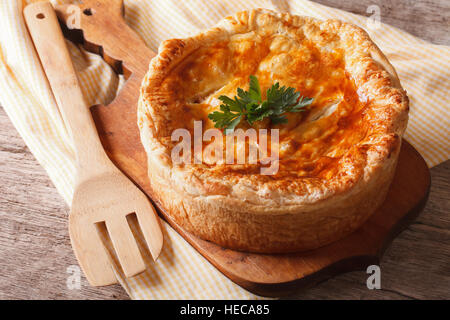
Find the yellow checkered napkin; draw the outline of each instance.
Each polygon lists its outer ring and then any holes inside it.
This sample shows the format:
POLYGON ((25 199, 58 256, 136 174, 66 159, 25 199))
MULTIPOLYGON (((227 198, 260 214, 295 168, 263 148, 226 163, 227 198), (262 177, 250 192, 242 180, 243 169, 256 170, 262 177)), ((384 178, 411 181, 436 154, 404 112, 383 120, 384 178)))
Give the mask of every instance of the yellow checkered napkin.
MULTIPOLYGON (((392 27, 382 24, 377 28, 370 28, 366 18, 303 0, 218 0, 214 1, 200 0, 125 0, 127 23, 140 34, 150 48, 156 51, 160 42, 167 38, 184 37, 210 27, 224 17, 237 11, 261 7, 324 19, 335 18, 354 23, 366 29, 395 67, 411 101, 410 119, 406 137, 424 157, 430 167, 448 159, 450 154, 449 133, 450 51, 449 47, 430 44, 392 27)), ((26 1, 16 0, 0 1, 0 102, 33 154, 46 170, 56 187, 68 204, 71 200, 75 169, 74 163, 75 159, 72 145, 26 30, 21 12, 26 1)), ((146 272, 131 279, 126 279, 118 272, 118 279, 133 299, 248 299, 257 297, 231 282, 203 258, 168 225, 164 224, 166 232, 165 247, 156 264, 147 256, 148 268, 146 272)), ((81 83, 84 95, 89 105, 110 101, 119 90, 123 82, 100 57, 68 43, 81 83)))

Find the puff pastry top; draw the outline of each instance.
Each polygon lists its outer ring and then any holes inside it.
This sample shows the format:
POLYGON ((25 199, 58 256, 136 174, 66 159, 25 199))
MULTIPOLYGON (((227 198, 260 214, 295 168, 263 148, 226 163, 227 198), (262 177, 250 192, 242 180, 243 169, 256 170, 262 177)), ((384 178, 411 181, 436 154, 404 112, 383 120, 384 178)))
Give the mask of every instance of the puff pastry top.
MULTIPOLYGON (((265 206, 264 212, 289 212, 288 208, 319 201, 348 191, 361 181, 367 181, 399 145, 399 138, 406 128, 408 107, 408 101, 393 68, 363 30, 350 24, 332 20, 323 21, 259 9, 249 12, 242 12, 225 19, 214 28, 191 38, 169 40, 162 43, 157 57, 152 60, 149 71, 143 83, 139 111, 139 124, 144 145, 155 166, 159 167, 167 179, 175 181, 174 188, 193 197, 219 196, 233 198, 259 208, 265 206), (275 82, 294 88, 303 95, 315 98, 313 103, 305 113, 288 114, 288 123, 277 126, 280 130, 280 160, 278 173, 272 177, 259 174, 259 165, 231 165, 208 163, 176 166, 171 162, 170 153, 175 144, 170 138, 173 130, 183 127, 193 131, 193 121, 202 120, 204 130, 215 126, 206 115, 219 108, 220 102, 217 98, 221 95, 234 96, 238 87, 248 90, 248 79, 251 74, 258 76, 263 94, 275 82), (276 209, 268 207, 276 203, 276 209)), ((265 121, 257 124, 257 127, 276 127, 265 121)))

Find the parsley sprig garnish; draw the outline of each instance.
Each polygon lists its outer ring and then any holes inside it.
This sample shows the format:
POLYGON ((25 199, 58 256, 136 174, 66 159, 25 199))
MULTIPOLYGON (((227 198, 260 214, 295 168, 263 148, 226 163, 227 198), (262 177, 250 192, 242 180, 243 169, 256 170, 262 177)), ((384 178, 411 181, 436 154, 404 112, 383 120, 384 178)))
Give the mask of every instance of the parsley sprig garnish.
POLYGON ((223 95, 218 98, 222 103, 220 106, 220 111, 215 111, 209 114, 208 118, 214 122, 216 128, 225 129, 225 133, 232 132, 242 120, 246 120, 251 127, 255 121, 260 121, 267 117, 271 119, 272 124, 282 124, 288 121, 284 114, 288 112, 298 112, 303 111, 305 107, 309 105, 313 102, 313 98, 303 97, 300 93, 295 91, 295 88, 282 86, 277 82, 268 89, 266 93, 266 100, 262 101, 261 91, 258 79, 251 74, 250 79, 249 91, 245 91, 241 88, 237 88, 237 95, 232 99, 223 95))

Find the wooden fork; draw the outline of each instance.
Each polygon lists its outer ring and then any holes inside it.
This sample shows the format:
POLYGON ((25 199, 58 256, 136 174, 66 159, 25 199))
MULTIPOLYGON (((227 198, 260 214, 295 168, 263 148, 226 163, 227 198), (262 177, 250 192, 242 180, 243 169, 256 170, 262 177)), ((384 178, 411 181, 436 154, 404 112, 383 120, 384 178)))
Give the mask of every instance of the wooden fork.
POLYGON ((159 256, 163 243, 163 236, 155 210, 146 195, 131 182, 109 159, 102 146, 88 107, 84 101, 76 74, 52 5, 47 2, 39 2, 27 6, 23 12, 32 38, 56 100, 73 140, 77 157, 77 167, 76 184, 69 219, 69 229, 71 242, 77 258, 90 284, 94 286, 110 285, 117 282, 110 260, 97 230, 96 224, 105 224, 120 265, 126 277, 131 277, 145 270, 145 264, 127 220, 127 215, 134 213, 149 249, 154 260, 159 256))

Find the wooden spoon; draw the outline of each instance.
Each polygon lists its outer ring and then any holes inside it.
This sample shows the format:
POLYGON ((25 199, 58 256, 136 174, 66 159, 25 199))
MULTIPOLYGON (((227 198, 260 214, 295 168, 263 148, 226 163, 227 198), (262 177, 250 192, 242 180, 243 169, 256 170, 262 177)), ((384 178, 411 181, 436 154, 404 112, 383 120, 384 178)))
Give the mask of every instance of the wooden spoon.
POLYGON ((152 256, 156 260, 162 250, 163 236, 157 215, 147 196, 131 182, 109 159, 102 146, 88 107, 84 101, 76 74, 52 5, 47 2, 39 2, 27 6, 24 11, 25 20, 56 100, 73 140, 77 156, 77 167, 76 184, 69 219, 69 229, 72 245, 78 260, 90 284, 94 286, 110 285, 117 282, 110 260, 95 225, 104 223, 125 276, 130 277, 142 272, 146 267, 127 220, 128 214, 136 214, 140 227, 152 256))

